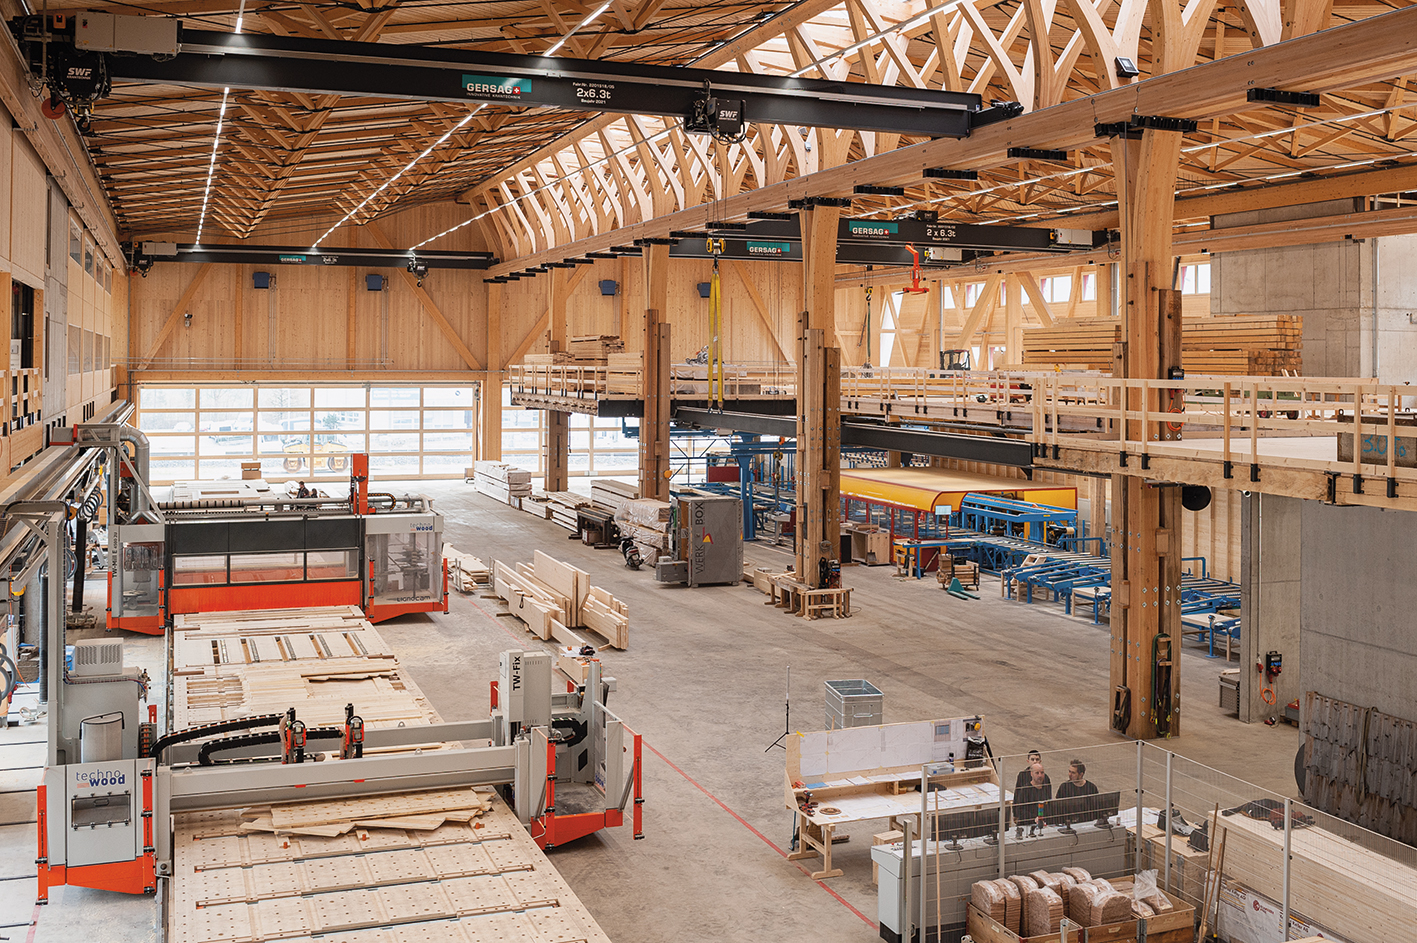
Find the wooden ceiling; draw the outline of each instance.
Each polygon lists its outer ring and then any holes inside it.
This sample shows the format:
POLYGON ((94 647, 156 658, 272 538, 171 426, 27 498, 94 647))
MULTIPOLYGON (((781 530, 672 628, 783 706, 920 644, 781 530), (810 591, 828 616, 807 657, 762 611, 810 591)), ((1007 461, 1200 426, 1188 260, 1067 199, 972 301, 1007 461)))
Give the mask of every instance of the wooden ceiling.
MULTIPOLYGON (((1116 74, 1116 57, 1132 58, 1144 79, 1406 6, 1407 1, 1349 2, 1339 0, 973 0, 813 0, 767 3, 613 0, 605 12, 567 39, 559 55, 807 76, 965 91, 1041 109, 1130 83, 1116 74)), ((125 236, 197 231, 215 138, 216 164, 204 232, 222 242, 309 219, 349 213, 464 118, 474 106, 229 90, 220 138, 216 136, 222 91, 120 84, 95 110, 89 148, 125 236)), ((676 121, 491 105, 360 208, 351 225, 411 205, 459 199, 504 260, 527 255, 713 200, 916 143, 920 138, 756 124, 744 144, 723 146, 681 132, 676 121)), ((1207 121, 1188 138, 1179 195, 1417 163, 1417 108, 1406 77, 1323 95, 1319 108, 1268 107, 1207 121)), ((241 21, 246 31, 521 53, 544 53, 599 7, 597 0, 520 2, 250 2, 241 21)), ((905 197, 858 198, 853 215, 930 209, 960 221, 1044 221, 1095 229, 1114 200, 1109 148, 1101 140, 1056 163, 1021 159, 981 170, 978 181, 929 180, 910 186, 905 197)), ((240 0, 150 0, 87 7, 121 13, 180 16, 192 27, 234 30, 240 0)))

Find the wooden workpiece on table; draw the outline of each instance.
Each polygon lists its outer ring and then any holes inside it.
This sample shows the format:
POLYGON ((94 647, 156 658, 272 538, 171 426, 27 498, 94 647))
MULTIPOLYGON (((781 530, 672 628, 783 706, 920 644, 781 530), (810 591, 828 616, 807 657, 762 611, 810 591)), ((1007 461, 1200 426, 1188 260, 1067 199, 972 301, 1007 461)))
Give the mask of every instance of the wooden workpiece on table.
POLYGON ((799 615, 812 620, 826 615, 836 618, 847 618, 851 615, 850 600, 851 589, 846 587, 812 589, 789 574, 773 578, 771 582, 771 603, 778 608, 783 609, 790 614, 799 615))

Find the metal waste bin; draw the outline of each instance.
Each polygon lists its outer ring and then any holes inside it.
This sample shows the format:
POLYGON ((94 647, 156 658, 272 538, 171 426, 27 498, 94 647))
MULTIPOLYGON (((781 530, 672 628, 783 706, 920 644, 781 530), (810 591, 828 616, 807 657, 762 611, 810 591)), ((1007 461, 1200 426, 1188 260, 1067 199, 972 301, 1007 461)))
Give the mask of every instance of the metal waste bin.
POLYGON ((123 750, 124 714, 120 711, 84 718, 80 724, 80 762, 89 763, 111 761, 121 759, 123 750))
POLYGON ((825 682, 826 692, 826 729, 878 725, 883 723, 883 693, 868 681, 859 679, 846 680, 829 680, 825 682))

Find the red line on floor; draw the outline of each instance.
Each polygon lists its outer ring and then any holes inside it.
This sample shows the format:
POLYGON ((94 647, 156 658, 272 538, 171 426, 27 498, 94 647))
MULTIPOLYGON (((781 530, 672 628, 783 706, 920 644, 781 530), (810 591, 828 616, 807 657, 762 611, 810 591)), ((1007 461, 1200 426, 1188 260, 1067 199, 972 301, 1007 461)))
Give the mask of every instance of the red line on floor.
POLYGON ((37 929, 38 918, 40 914, 42 905, 36 903, 32 920, 26 939, 26 943, 34 943, 37 929))
MULTIPOLYGON (((785 859, 789 854, 767 837, 666 757, 646 740, 642 740, 643 745, 657 756, 692 785, 704 794, 751 832, 785 859)), ((877 926, 876 922, 869 918, 822 881, 817 880, 818 885, 874 930, 877 926)), ((810 872, 800 865, 796 865, 801 872, 810 876, 810 872)))
POLYGON ((513 633, 508 629, 503 624, 500 618, 489 614, 486 610, 469 597, 468 600, 483 616, 507 634, 516 641, 521 642, 525 642, 525 636, 513 633))

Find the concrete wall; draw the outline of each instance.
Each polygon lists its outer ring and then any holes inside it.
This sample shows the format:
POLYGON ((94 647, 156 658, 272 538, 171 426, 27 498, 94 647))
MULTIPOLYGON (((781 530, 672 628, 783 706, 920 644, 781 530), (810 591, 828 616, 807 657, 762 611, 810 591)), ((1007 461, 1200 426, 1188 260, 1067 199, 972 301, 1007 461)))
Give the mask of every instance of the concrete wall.
POLYGON ((1303 505, 1312 503, 1302 499, 1256 494, 1241 497, 1241 538, 1243 557, 1241 580, 1242 614, 1239 718, 1245 722, 1257 722, 1282 714, 1284 706, 1296 698, 1302 699, 1306 678, 1301 659, 1301 600, 1302 570, 1300 553, 1303 505), (1283 672, 1273 681, 1273 703, 1266 701, 1264 677, 1255 668, 1268 651, 1278 651, 1284 658, 1283 672))
MULTIPOLYGON (((1303 374, 1311 376, 1350 377, 1377 376, 1392 383, 1417 380, 1417 292, 1417 236, 1405 235, 1358 241, 1332 242, 1218 254, 1211 258, 1211 313, 1216 316, 1289 313, 1303 316, 1303 374)), ((1350 200, 1217 217, 1217 228, 1288 220, 1302 226, 1302 219, 1354 211, 1350 200)))
POLYGON ((1361 508, 1340 508, 1306 500, 1301 507, 1301 626, 1300 673, 1304 689, 1401 717, 1417 718, 1417 627, 1413 626, 1417 605, 1417 579, 1412 578, 1417 513, 1361 508))

